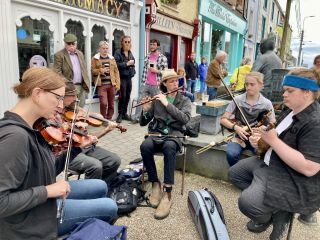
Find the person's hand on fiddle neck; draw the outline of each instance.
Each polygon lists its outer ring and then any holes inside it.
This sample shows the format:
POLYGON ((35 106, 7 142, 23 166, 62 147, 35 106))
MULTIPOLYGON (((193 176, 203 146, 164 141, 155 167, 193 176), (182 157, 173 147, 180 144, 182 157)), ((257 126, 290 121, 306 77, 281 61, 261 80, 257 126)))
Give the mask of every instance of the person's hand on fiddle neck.
POLYGON ((242 127, 237 125, 235 125, 234 129, 235 131, 242 140, 248 140, 248 137, 246 137, 250 134, 242 127))
POLYGON ((83 143, 78 147, 82 148, 86 148, 89 147, 98 143, 98 139, 97 136, 93 135, 87 135, 86 137, 88 138, 87 141, 83 141, 83 143))

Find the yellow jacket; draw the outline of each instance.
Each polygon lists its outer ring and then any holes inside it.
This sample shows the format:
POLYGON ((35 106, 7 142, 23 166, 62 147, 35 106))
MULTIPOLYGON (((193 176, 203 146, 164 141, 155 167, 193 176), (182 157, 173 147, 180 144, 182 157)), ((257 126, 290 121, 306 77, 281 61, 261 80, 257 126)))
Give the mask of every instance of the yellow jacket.
POLYGON ((250 65, 244 65, 235 69, 231 77, 230 81, 230 85, 231 85, 235 84, 234 91, 236 91, 244 88, 245 80, 245 75, 251 71, 252 66, 250 65))

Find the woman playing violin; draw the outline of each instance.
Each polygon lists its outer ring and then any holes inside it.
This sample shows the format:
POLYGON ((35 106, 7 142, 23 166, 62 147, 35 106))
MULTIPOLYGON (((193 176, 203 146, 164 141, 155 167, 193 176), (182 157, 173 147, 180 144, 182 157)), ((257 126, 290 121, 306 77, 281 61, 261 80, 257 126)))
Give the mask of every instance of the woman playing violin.
MULTIPOLYGON (((109 184, 114 178, 116 176, 118 167, 120 166, 121 160, 119 156, 105 149, 98 146, 93 145, 87 148, 83 148, 81 153, 76 156, 69 164, 69 168, 74 171, 85 173, 85 179, 101 179, 105 181, 109 184)), ((77 97, 75 89, 72 84, 67 84, 65 96, 63 103, 65 108, 71 108, 77 97)), ((119 125, 113 122, 108 121, 108 125, 98 132, 90 134, 86 137, 92 139, 92 142, 97 142, 98 138, 102 137, 117 127, 119 125)), ((86 110, 80 109, 82 116, 86 116, 85 111, 86 110)))
MULTIPOLYGON (((0 122, 0 151, 2 155, 0 162, 1 166, 0 171, 0 235, 2 239, 56 239, 58 231, 62 234, 70 231, 76 222, 84 220, 89 217, 101 216, 102 220, 111 221, 116 217, 117 209, 116 204, 110 199, 106 198, 107 185, 101 180, 95 185, 95 189, 90 190, 85 197, 88 199, 93 196, 92 191, 100 192, 93 200, 77 200, 67 199, 65 205, 65 221, 61 224, 57 224, 57 198, 72 198, 73 193, 80 196, 79 192, 86 187, 85 181, 78 181, 75 185, 64 180, 56 181, 56 176, 64 167, 65 155, 55 159, 48 144, 39 132, 32 127, 38 118, 51 118, 62 108, 65 91, 65 80, 50 69, 34 67, 27 70, 22 77, 22 81, 13 88, 19 99, 17 103, 13 108, 6 112, 0 122)), ((80 150, 72 149, 71 156, 77 154, 80 150)))
POLYGON ((256 233, 264 231, 273 223, 273 230, 269 239, 279 239, 286 230, 293 213, 300 213, 300 219, 305 220, 310 219, 313 214, 320 206, 320 149, 318 145, 320 134, 320 105, 316 100, 318 95, 320 76, 316 71, 307 69, 296 69, 291 71, 284 77, 283 84, 283 93, 284 103, 289 109, 289 111, 285 111, 276 128, 268 131, 262 128, 255 129, 255 133, 249 139, 253 146, 257 147, 257 143, 260 138, 271 147, 266 153, 263 161, 259 160, 255 157, 244 159, 229 169, 229 174, 230 180, 243 191, 239 199, 239 207, 241 212, 251 219, 247 225, 248 230, 256 233))

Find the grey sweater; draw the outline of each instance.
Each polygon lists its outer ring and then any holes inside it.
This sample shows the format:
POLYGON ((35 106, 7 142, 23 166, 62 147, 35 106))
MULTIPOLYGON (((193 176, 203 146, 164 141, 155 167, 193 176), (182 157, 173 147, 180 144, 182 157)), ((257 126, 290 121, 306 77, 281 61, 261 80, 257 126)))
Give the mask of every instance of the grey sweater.
MULTIPOLYGON (((57 231, 57 224, 56 213, 57 207, 55 198, 47 198, 47 192, 45 186, 54 183, 56 177, 57 169, 61 170, 64 163, 64 156, 59 157, 56 161, 51 151, 50 147, 38 131, 36 131, 29 127, 25 121, 18 115, 10 112, 6 112, 4 118, 0 120, 0 151, 1 153, 0 162, 0 240, 12 239, 17 240, 21 239, 25 240, 56 239, 57 231)), ((73 151, 72 155, 78 154, 73 151)))

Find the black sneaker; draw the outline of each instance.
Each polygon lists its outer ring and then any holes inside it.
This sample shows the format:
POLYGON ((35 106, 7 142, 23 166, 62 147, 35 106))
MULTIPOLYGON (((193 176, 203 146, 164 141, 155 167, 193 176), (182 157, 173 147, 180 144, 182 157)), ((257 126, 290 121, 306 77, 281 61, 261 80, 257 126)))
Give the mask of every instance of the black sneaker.
POLYGON ((134 119, 130 122, 133 124, 135 124, 139 123, 139 119, 134 119))
POLYGON ((278 211, 277 213, 273 214, 272 218, 273 228, 272 232, 270 236, 270 240, 278 240, 282 239, 288 230, 291 218, 293 217, 293 213, 288 212, 284 211, 278 211))
POLYGON ((252 232, 256 233, 260 233, 266 230, 267 230, 267 229, 271 224, 271 219, 269 222, 265 223, 259 223, 255 222, 252 220, 250 220, 247 224, 247 229, 252 232))
POLYGON ((298 218, 298 220, 302 223, 310 226, 314 226, 318 225, 317 221, 317 217, 316 212, 308 215, 306 215, 300 214, 298 218))
POLYGON ((122 114, 119 114, 116 120, 117 123, 121 123, 122 121, 122 114))
POLYGON ((128 114, 125 114, 122 116, 123 120, 131 121, 131 119, 128 114))

